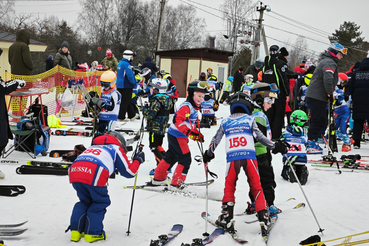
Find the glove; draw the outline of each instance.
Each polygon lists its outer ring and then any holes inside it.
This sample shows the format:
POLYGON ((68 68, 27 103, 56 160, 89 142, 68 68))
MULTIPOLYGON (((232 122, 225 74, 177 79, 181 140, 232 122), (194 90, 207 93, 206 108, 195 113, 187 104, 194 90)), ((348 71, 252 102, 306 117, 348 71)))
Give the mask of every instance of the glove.
POLYGON ((215 158, 215 155, 214 154, 211 156, 208 155, 208 150, 206 150, 203 156, 203 162, 206 163, 210 162, 211 160, 215 158))
POLYGON ((213 108, 214 111, 217 111, 219 108, 219 102, 218 101, 214 101, 213 108))
POLYGON ((137 96, 143 96, 144 95, 144 91, 143 90, 139 90, 141 91, 138 91, 137 96))
POLYGON ((24 87, 26 84, 27 83, 23 80, 16 80, 17 83, 18 81, 18 88, 17 86, 18 89, 24 87))
POLYGON ((141 165, 144 161, 145 163, 145 156, 144 152, 139 152, 134 156, 133 160, 137 160, 140 164, 141 165))
POLYGON ((105 105, 105 101, 99 98, 95 98, 95 97, 91 99, 90 104, 91 108, 94 104, 95 105, 99 108, 100 108, 100 109, 105 107, 106 103, 105 105))
POLYGON ((203 141, 204 143, 204 136, 196 129, 194 130, 188 130, 186 134, 186 136, 187 136, 194 141, 197 141, 202 143, 203 141))
POLYGON ((300 103, 303 107, 305 105, 305 101, 300 101, 300 103))
POLYGON ((281 153, 282 154, 286 154, 288 152, 288 148, 290 148, 290 146, 287 142, 278 140, 279 141, 275 142, 275 147, 272 151, 273 154, 281 153))

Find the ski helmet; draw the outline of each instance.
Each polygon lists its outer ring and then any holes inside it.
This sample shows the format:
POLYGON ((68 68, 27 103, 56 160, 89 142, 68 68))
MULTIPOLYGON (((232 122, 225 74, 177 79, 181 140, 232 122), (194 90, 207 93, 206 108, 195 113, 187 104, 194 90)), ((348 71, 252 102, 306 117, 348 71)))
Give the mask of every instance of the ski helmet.
POLYGON ((336 43, 331 43, 330 47, 328 48, 328 52, 329 51, 336 55, 340 52, 342 55, 347 54, 348 49, 341 45, 342 44, 336 43))
POLYGON ((255 106, 253 102, 250 97, 246 94, 242 92, 237 92, 231 97, 230 102, 230 110, 231 114, 236 113, 246 113, 250 115, 253 113, 254 107, 255 106))
POLYGON ((141 72, 141 70, 139 66, 133 66, 132 69, 135 75, 142 73, 141 72))
POLYGON ((103 94, 108 93, 113 89, 115 88, 116 80, 116 76, 115 72, 111 71, 106 71, 101 75, 100 79, 100 83, 103 88, 103 94))
POLYGON ((163 78, 164 79, 168 79, 166 80, 172 79, 171 74, 168 73, 164 75, 163 78))
POLYGON ((339 74, 338 72, 338 80, 337 85, 340 85, 345 86, 347 84, 348 80, 348 76, 344 73, 340 72, 339 74))
POLYGON ((201 72, 199 76, 199 80, 202 81, 206 81, 206 73, 205 72, 201 72))
POLYGON ((259 94, 262 98, 268 97, 275 98, 277 98, 277 94, 279 91, 279 90, 276 84, 274 83, 271 84, 263 82, 258 82, 260 83, 255 83, 251 90, 251 94, 252 100, 256 100, 259 94))
POLYGON ((128 59, 126 60, 131 61, 133 60, 134 52, 130 50, 125 50, 123 54, 123 58, 128 59))
POLYGON ((306 74, 304 77, 304 83, 308 86, 309 86, 311 79, 313 75, 314 74, 306 74))
POLYGON ((233 82, 234 78, 233 76, 229 76, 228 79, 230 82, 233 82))
POLYGON ((164 79, 158 78, 154 78, 149 82, 148 86, 151 86, 153 89, 153 95, 158 94, 165 94, 167 90, 167 88, 168 82, 164 79))
POLYGON ((146 68, 143 68, 139 74, 141 77, 145 77, 145 80, 147 77, 147 79, 151 78, 152 74, 151 70, 149 68, 145 67, 146 68))
POLYGON ((301 126, 301 127, 305 125, 307 121, 307 116, 305 112, 301 110, 297 110, 293 111, 290 117, 290 123, 294 125, 301 126))
POLYGON ((107 133, 107 134, 112 136, 118 139, 118 141, 121 147, 124 149, 125 153, 129 152, 127 151, 125 138, 118 132, 114 131, 110 131, 108 132, 107 133))
POLYGON ((248 83, 252 83, 253 81, 253 75, 251 74, 246 74, 245 77, 245 82, 248 83))
POLYGON ((187 89, 188 93, 188 97, 191 98, 193 97, 195 91, 196 91, 204 93, 208 93, 210 87, 208 83, 204 81, 199 81, 198 80, 190 82, 187 89))

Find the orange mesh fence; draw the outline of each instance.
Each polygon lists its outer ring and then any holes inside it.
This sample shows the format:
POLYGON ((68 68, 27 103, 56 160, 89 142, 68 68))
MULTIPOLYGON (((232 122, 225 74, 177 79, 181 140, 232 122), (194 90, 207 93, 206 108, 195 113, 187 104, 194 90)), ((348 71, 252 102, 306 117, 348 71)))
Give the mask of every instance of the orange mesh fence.
POLYGON ((100 77, 104 71, 82 72, 78 72, 61 67, 58 65, 52 69, 40 74, 30 76, 14 75, 7 72, 4 74, 0 75, 5 81, 20 79, 26 81, 26 86, 16 91, 17 92, 24 92, 24 96, 7 96, 7 103, 10 102, 9 113, 16 115, 21 115, 27 112, 29 107, 34 103, 36 97, 41 93, 42 103, 48 107, 48 115, 55 114, 58 106, 63 97, 67 87, 71 93, 67 93, 75 99, 73 105, 68 105, 61 109, 62 116, 70 116, 74 106, 74 115, 79 115, 85 107, 84 100, 77 88, 71 85, 71 80, 77 81, 82 78, 84 86, 90 91, 96 91, 99 95, 101 94, 100 77))

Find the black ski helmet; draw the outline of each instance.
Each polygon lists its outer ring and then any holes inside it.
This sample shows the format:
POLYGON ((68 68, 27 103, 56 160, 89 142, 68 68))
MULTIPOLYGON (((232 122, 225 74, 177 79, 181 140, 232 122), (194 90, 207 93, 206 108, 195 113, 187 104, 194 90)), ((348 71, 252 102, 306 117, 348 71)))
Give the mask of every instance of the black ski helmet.
POLYGON ((106 134, 108 134, 115 137, 116 138, 117 138, 121 146, 125 151, 125 153, 129 152, 127 151, 125 138, 118 132, 114 131, 110 131, 106 134))
POLYGON ((187 89, 188 93, 188 97, 191 98, 193 97, 195 91, 206 93, 210 92, 209 91, 209 85, 208 83, 204 81, 199 81, 198 80, 190 82, 187 89))
POLYGON ((251 98, 246 94, 242 92, 237 92, 231 97, 230 104, 230 108, 231 114, 236 113, 246 113, 250 115, 252 115, 254 108, 255 105, 254 104, 251 98))

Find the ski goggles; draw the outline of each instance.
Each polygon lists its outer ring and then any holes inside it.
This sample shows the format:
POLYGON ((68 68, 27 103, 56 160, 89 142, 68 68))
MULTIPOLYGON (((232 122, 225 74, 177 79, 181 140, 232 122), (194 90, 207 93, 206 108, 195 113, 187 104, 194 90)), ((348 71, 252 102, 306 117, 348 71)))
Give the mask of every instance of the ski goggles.
POLYGON ((344 49, 340 50, 341 53, 345 55, 346 53, 347 55, 348 49, 349 48, 342 48, 344 49))
POLYGON ((280 91, 278 87, 275 83, 271 83, 273 84, 270 84, 267 86, 256 88, 252 88, 252 93, 256 93, 260 91, 270 90, 272 92, 279 93, 279 91, 280 91))
POLYGON ((209 91, 210 89, 210 87, 208 83, 204 81, 200 81, 202 82, 198 82, 197 85, 198 86, 190 86, 190 88, 197 88, 203 90, 209 91))
POLYGON ((269 103, 274 104, 275 100, 275 98, 271 97, 265 97, 264 100, 265 103, 269 103))
POLYGON ((108 82, 104 82, 100 81, 100 85, 105 88, 111 87, 109 86, 112 84, 108 82))

